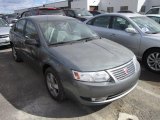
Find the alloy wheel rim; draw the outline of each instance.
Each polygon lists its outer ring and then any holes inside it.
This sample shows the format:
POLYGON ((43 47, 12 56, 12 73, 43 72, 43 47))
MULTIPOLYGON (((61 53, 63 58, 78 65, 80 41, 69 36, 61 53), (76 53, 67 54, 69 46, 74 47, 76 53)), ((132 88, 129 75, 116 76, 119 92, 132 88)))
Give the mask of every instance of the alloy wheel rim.
POLYGON ((16 51, 14 47, 12 49, 13 56, 16 60, 17 58, 16 51))
POLYGON ((155 53, 151 53, 147 58, 147 63, 150 68, 151 69, 155 71, 160 71, 160 53, 158 52, 153 52, 155 53))
POLYGON ((57 97, 59 93, 59 90, 58 83, 55 77, 52 73, 48 73, 46 77, 47 81, 47 85, 49 89, 49 90, 54 97, 57 97))

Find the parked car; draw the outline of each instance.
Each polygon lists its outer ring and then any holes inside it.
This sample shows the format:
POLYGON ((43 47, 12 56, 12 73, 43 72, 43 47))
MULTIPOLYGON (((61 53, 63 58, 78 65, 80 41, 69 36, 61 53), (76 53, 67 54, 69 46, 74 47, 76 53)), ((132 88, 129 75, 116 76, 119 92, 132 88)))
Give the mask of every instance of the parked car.
POLYGON ((131 50, 135 53, 139 60, 142 60, 145 66, 150 70, 156 72, 160 72, 160 25, 154 21, 147 17, 139 14, 125 13, 113 13, 109 14, 99 15, 90 19, 85 22, 89 27, 95 31, 102 37, 107 38, 113 41, 123 45, 131 50))
POLYGON ((79 100, 83 104, 93 105, 104 104, 115 100, 120 98, 124 96, 133 90, 136 86, 140 73, 140 67, 138 62, 136 58, 132 52, 126 48, 118 44, 113 42, 106 39, 102 39, 94 32, 90 29, 83 23, 75 19, 70 17, 60 16, 45 16, 33 16, 24 18, 19 20, 12 28, 10 32, 10 37, 11 41, 13 58, 17 61, 26 61, 31 64, 37 68, 42 70, 44 74, 47 87, 50 93, 55 100, 60 101, 64 99, 66 95, 72 95, 79 100))
POLYGON ((122 11, 118 11, 118 13, 135 13, 133 11, 127 10, 120 10, 122 11))
POLYGON ((10 45, 9 34, 10 28, 8 24, 4 19, 0 18, 0 46, 3 46, 10 45))
POLYGON ((72 17, 77 19, 81 21, 84 21, 88 19, 89 18, 93 17, 93 15, 91 13, 84 9, 65 9, 64 11, 66 16, 72 17))
POLYGON ((95 11, 89 11, 93 16, 98 15, 103 13, 98 11, 93 10, 95 11))
POLYGON ((19 18, 27 17, 28 16, 43 15, 65 15, 65 14, 62 9, 58 8, 54 8, 40 7, 41 8, 38 7, 36 8, 32 8, 22 13, 19 18))
POLYGON ((160 14, 160 7, 153 7, 149 9, 146 13, 147 14, 160 14))
POLYGON ((160 24, 160 14, 149 14, 146 16, 154 20, 160 24))
POLYGON ((1 17, 6 20, 8 23, 9 24, 13 24, 12 21, 16 19, 17 15, 15 14, 6 14, 1 17))

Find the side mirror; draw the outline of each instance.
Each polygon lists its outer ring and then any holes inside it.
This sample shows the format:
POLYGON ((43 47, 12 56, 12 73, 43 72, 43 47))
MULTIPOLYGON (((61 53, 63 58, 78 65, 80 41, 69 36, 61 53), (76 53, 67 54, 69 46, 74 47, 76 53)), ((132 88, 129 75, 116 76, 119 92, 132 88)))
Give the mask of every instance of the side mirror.
POLYGON ((126 28, 125 31, 129 33, 136 34, 139 32, 135 29, 133 28, 126 28))
POLYGON ((11 27, 15 24, 10 23, 12 24, 9 24, 10 28, 11 27))
POLYGON ((25 42, 25 44, 37 46, 38 48, 39 44, 35 39, 26 39, 25 42))
POLYGON ((79 14, 77 15, 80 17, 83 15, 79 14))
POLYGON ((17 19, 13 19, 11 22, 11 24, 13 24, 17 22, 19 20, 17 19))

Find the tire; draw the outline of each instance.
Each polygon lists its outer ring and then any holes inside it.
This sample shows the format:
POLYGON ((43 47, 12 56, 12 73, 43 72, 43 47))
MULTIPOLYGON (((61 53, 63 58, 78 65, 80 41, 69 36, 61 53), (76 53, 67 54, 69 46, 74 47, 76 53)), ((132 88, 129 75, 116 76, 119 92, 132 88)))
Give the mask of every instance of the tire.
POLYGON ((22 62, 22 60, 20 56, 18 54, 14 46, 12 44, 12 53, 13 59, 17 62, 22 62))
POLYGON ((55 100, 60 102, 64 100, 65 98, 65 94, 63 88, 63 87, 59 78, 55 71, 51 68, 47 68, 49 69, 46 69, 45 74, 45 80, 47 88, 52 98, 55 99, 55 100))
POLYGON ((153 49, 149 51, 144 55, 143 61, 145 66, 148 70, 149 70, 153 72, 160 73, 160 49, 153 49))

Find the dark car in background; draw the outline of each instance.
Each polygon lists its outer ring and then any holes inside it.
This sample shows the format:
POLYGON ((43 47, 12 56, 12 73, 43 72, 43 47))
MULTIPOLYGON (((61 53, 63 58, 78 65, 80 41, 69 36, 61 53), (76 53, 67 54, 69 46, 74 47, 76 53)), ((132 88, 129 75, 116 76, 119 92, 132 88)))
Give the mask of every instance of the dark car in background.
POLYGON ((62 9, 58 8, 53 8, 42 7, 38 8, 32 8, 22 13, 19 18, 27 17, 28 16, 43 15, 65 15, 65 14, 62 9))
POLYGON ((89 11, 93 16, 98 15, 103 13, 98 11, 93 10, 95 11, 89 11))
POLYGON ((45 81, 50 94, 55 100, 60 101, 64 99, 66 95, 72 97, 70 96, 77 98, 81 103, 89 105, 96 105, 108 103, 118 99, 126 95, 130 92, 136 87, 137 83, 140 73, 140 66, 134 54, 128 49, 116 43, 106 39, 101 39, 99 36, 80 21, 70 17, 53 15, 42 15, 40 16, 32 16, 20 19, 12 28, 10 32, 10 36, 12 49, 13 58, 17 61, 26 61, 31 64, 37 68, 42 70, 45 77, 45 81))
POLYGON ((66 16, 72 17, 77 19, 81 21, 84 21, 88 19, 89 18, 93 17, 93 15, 88 11, 84 9, 65 9, 64 11, 66 16))

